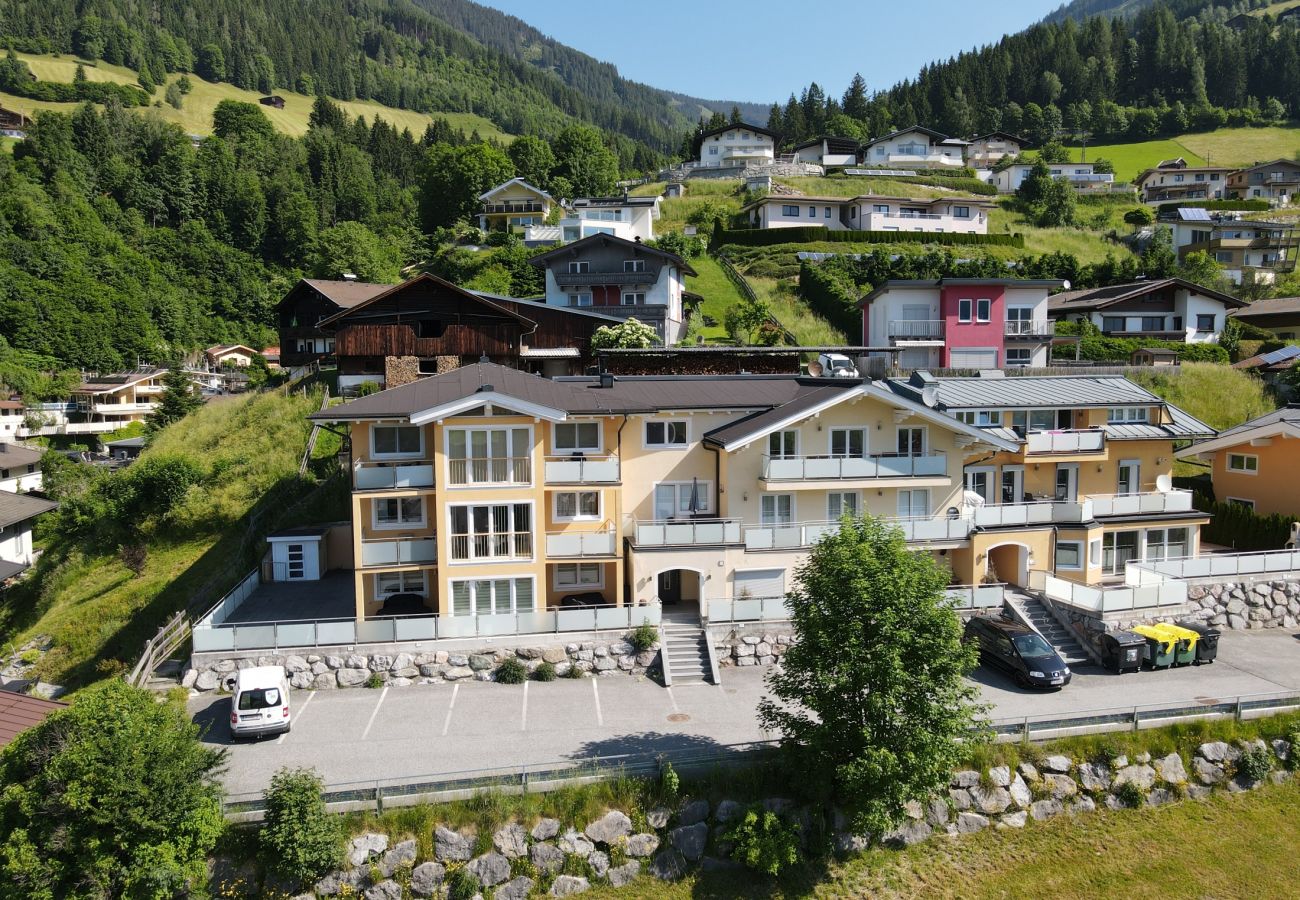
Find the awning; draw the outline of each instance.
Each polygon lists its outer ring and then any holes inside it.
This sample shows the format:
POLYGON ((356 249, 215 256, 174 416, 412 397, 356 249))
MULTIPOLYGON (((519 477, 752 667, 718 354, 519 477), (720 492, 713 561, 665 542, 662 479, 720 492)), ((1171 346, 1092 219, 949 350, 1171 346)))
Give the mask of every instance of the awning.
POLYGON ((25 564, 4 560, 0 560, 0 583, 19 574, 29 567, 25 564))
POLYGON ((543 359, 574 358, 578 358, 580 354, 577 348, 537 348, 525 347, 520 350, 520 358, 543 359))

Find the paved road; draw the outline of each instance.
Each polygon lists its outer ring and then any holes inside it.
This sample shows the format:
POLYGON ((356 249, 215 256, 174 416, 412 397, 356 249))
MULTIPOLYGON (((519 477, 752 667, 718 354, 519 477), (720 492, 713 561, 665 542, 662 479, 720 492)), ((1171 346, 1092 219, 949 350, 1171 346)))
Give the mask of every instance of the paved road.
MULTIPOLYGON (((254 743, 229 743, 229 698, 206 695, 190 701, 195 721, 208 726, 206 741, 231 747, 226 783, 231 793, 260 791, 281 766, 311 766, 329 783, 357 782, 581 760, 626 754, 703 750, 769 738, 758 727, 753 710, 764 692, 763 675, 758 669, 725 669, 721 688, 696 684, 665 689, 653 683, 621 676, 512 686, 476 682, 373 690, 353 689, 330 692, 295 692, 295 725, 291 734, 254 743)), ((1067 690, 1047 694, 1022 690, 998 673, 981 669, 973 676, 995 717, 1016 717, 1169 702, 1211 702, 1241 695, 1300 690, 1300 634, 1275 631, 1224 635, 1215 665, 1117 675, 1090 668, 1078 671, 1067 690)))

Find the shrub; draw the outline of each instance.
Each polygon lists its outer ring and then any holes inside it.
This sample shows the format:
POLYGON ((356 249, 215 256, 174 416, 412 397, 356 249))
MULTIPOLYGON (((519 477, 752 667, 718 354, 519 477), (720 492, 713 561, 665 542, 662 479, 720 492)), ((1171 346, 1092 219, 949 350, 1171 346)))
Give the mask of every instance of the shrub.
POLYGON ((510 658, 501 663, 497 668, 495 674, 495 680, 502 684, 522 684, 527 678, 528 674, 526 666, 516 658, 510 658))
POLYGON ((788 826, 773 812, 751 808, 739 822, 725 833, 726 839, 733 842, 732 857, 751 869, 772 876, 777 876, 785 869, 799 862, 798 836, 793 827, 788 826))
POLYGON ((1133 808, 1139 807, 1143 804, 1145 797, 1140 787, 1135 783, 1131 781, 1125 781, 1115 792, 1118 799, 1126 806, 1133 808))
POLYGON ((269 787, 264 793, 266 804, 265 820, 259 834, 264 862, 269 870, 297 884, 311 883, 340 863, 343 840, 342 820, 327 813, 322 793, 322 781, 313 770, 282 768, 272 776, 269 787))
POLYGON ((1252 782, 1258 782, 1267 777, 1272 767, 1273 757, 1268 747, 1255 745, 1244 749, 1234 766, 1235 774, 1252 782))
POLYGON ((627 639, 638 652, 645 652, 655 647, 659 639, 659 632, 657 628, 647 623, 643 623, 635 628, 627 635, 627 639))
POLYGON ((911 243, 942 245, 985 245, 1024 248, 1024 237, 1019 234, 979 234, 869 231, 831 231, 822 226, 798 226, 789 228, 767 229, 715 229, 712 246, 716 248, 725 245, 756 246, 824 241, 861 244, 882 243, 888 244, 911 243))
POLYGON ((1259 515, 1249 508, 1240 504, 1216 501, 1212 495, 1197 490, 1193 495, 1194 506, 1198 511, 1210 513, 1214 518, 1202 530, 1203 539, 1228 546, 1240 551, 1273 550, 1282 548, 1289 539, 1293 517, 1279 514, 1259 515))
POLYGON ((662 796, 668 800, 674 800, 678 795, 680 787, 680 779, 674 768, 670 762, 665 761, 662 766, 660 774, 660 785, 662 796))
POLYGON ((382 674, 378 672, 373 672, 367 679, 364 685, 366 688, 375 689, 381 688, 385 685, 385 680, 382 674))
POLYGON ((532 674, 535 680, 541 682, 549 682, 554 681, 557 677, 555 665, 548 661, 544 661, 536 668, 532 674))
POLYGON ((479 880, 463 865, 448 872, 446 881, 447 895, 447 900, 470 900, 481 891, 479 880))
POLYGON ((1300 770, 1300 731, 1294 731, 1289 734, 1287 739, 1290 745, 1286 760, 1286 769, 1290 771, 1295 771, 1300 770))
POLYGON ((578 668, 576 664, 570 664, 569 668, 565 670, 563 677, 573 679, 579 679, 584 677, 584 672, 578 668))

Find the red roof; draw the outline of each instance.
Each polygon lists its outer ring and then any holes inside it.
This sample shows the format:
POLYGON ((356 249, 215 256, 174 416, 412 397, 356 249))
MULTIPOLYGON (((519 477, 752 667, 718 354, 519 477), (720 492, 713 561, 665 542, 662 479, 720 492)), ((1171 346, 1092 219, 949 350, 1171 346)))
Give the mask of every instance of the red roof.
POLYGON ((20 733, 38 724, 51 714, 68 705, 64 703, 0 690, 0 747, 7 745, 20 733))

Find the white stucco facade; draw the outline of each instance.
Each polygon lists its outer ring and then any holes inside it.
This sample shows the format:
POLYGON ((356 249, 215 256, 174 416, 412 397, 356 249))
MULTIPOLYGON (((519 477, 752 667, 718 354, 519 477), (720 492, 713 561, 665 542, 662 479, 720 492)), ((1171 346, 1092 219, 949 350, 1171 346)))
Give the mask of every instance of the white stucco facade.
POLYGON ((772 135, 743 124, 730 127, 705 135, 701 143, 699 157, 693 162, 696 167, 719 167, 771 163, 775 160, 775 142, 772 135))

